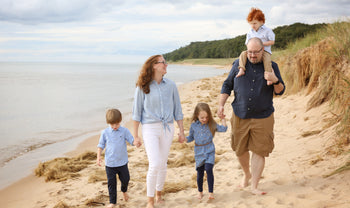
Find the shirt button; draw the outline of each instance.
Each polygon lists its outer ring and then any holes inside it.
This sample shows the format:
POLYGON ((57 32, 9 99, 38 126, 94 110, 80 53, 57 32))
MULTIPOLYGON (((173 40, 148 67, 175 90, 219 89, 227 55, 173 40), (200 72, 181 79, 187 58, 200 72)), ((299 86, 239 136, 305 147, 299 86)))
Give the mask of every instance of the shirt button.
POLYGON ((249 98, 249 101, 251 101, 251 98, 249 98))
POLYGON ((250 111, 250 108, 248 108, 248 111, 250 111))
POLYGON ((255 82, 255 80, 252 80, 252 82, 255 82))
POLYGON ((251 88, 251 91, 253 91, 253 88, 251 88))
POLYGON ((256 70, 253 71, 256 72, 256 70))

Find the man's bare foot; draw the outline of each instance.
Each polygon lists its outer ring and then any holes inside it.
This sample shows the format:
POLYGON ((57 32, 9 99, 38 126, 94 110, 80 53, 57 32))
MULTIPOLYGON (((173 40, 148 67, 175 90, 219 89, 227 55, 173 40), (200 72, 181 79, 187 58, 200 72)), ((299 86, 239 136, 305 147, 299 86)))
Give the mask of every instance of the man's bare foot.
POLYGON ((123 192, 124 201, 128 201, 129 199, 129 195, 125 192, 123 192))
POLYGON ((209 195, 208 199, 211 200, 215 199, 215 198, 213 193, 209 193, 209 195))
POLYGON ((239 71, 237 75, 235 76, 238 77, 243 76, 245 73, 245 71, 241 68, 239 68, 239 71))
POLYGON ((203 192, 198 192, 198 199, 200 199, 200 201, 203 197, 203 192))
POLYGON ((106 208, 114 208, 116 204, 108 204, 110 205, 106 206, 106 208))
POLYGON ((248 186, 249 184, 249 180, 251 179, 251 175, 247 176, 244 176, 242 180, 241 184, 238 185, 238 188, 244 188, 248 186))
POLYGON ((264 195, 268 193, 257 189, 252 189, 251 192, 252 194, 257 195, 264 195))

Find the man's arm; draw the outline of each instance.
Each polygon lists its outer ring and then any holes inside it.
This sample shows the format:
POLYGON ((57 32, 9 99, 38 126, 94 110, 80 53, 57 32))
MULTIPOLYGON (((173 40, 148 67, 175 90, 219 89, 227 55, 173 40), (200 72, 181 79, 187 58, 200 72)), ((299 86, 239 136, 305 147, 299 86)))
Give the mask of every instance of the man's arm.
POLYGON ((224 106, 229 96, 229 95, 225 93, 221 93, 223 94, 220 94, 219 101, 218 111, 217 113, 219 117, 220 119, 221 117, 221 119, 225 117, 224 112, 224 106))

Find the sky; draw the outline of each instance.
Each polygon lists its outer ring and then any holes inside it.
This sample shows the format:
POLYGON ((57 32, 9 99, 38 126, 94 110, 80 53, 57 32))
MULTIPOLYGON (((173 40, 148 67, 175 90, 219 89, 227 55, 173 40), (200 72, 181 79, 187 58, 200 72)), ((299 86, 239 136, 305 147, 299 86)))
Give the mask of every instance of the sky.
POLYGON ((143 62, 151 55, 167 53, 196 41, 219 40, 246 34, 250 28, 246 18, 251 8, 255 6, 264 12, 266 20, 265 25, 273 29, 279 26, 287 25, 299 22, 308 24, 323 23, 330 23, 342 20, 348 20, 350 15, 350 0, 266 0, 262 1, 254 0, 118 0, 0 0, 0 62, 67 62, 122 63, 143 62))

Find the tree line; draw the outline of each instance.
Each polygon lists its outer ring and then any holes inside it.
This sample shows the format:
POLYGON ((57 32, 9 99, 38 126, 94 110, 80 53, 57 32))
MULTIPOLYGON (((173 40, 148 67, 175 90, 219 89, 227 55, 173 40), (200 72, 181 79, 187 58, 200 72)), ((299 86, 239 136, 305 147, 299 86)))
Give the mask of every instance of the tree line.
MULTIPOLYGON (((192 42, 188 45, 180 48, 168 53, 164 54, 163 55, 167 61, 176 61, 185 59, 208 58, 231 58, 238 57, 243 50, 246 50, 245 42, 246 34, 240 35, 234 38, 228 39, 208 41, 204 41, 192 42)), ((309 25, 310 24, 297 23, 289 25, 276 27, 273 31, 276 37, 275 39, 275 43, 272 47, 272 50, 282 50, 286 48, 289 43, 294 42, 298 39, 303 38, 306 34, 315 32, 319 29, 326 26, 325 23, 309 25)))

